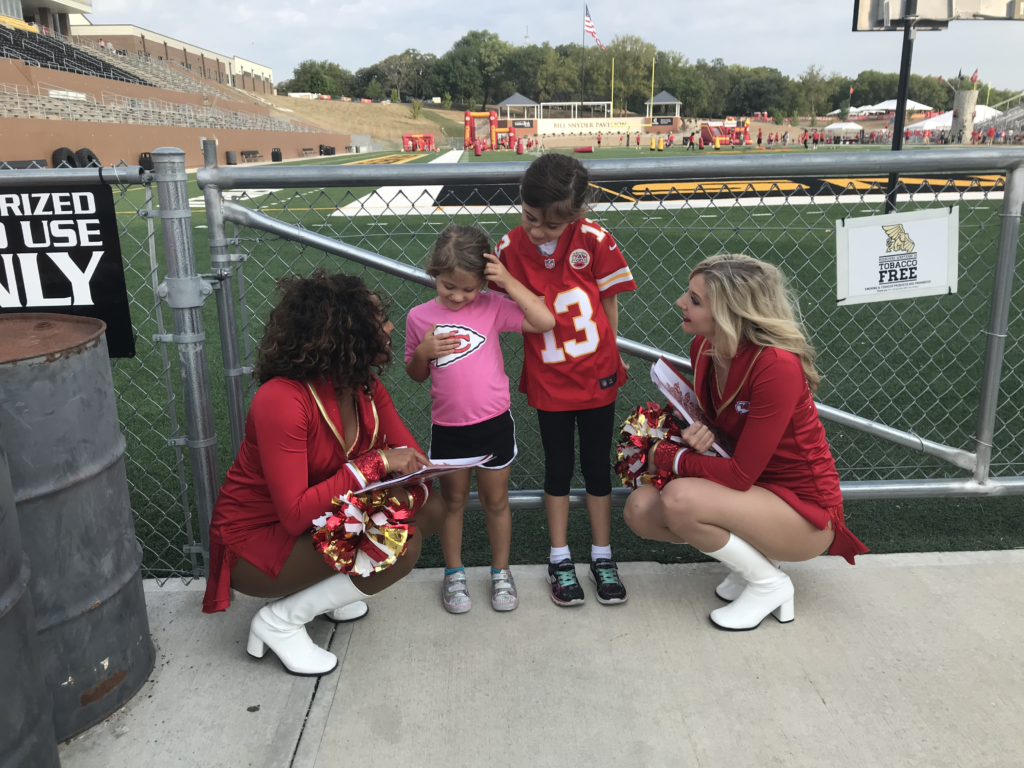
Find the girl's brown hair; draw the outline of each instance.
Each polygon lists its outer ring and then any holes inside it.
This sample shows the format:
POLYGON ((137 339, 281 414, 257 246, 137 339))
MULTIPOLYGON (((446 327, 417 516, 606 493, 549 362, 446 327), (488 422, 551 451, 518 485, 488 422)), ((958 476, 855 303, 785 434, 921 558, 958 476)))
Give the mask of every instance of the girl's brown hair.
POLYGON ((277 376, 300 381, 323 377, 331 380, 336 389, 361 389, 372 394, 373 372, 381 373, 386 365, 375 362, 385 356, 390 363, 391 350, 383 328, 387 321, 385 303, 357 277, 341 273, 331 274, 318 267, 308 278, 293 276, 283 278, 277 283, 282 296, 271 312, 258 349, 254 375, 261 384, 277 376))
POLYGON ((521 199, 526 205, 544 210, 546 217, 561 222, 572 222, 582 217, 590 208, 589 175, 585 166, 577 158, 555 153, 544 155, 531 163, 521 180, 521 199))
POLYGON ((426 272, 433 277, 459 269, 482 280, 487 262, 483 254, 491 252, 491 244, 487 234, 477 227, 452 224, 443 230, 428 255, 426 272))

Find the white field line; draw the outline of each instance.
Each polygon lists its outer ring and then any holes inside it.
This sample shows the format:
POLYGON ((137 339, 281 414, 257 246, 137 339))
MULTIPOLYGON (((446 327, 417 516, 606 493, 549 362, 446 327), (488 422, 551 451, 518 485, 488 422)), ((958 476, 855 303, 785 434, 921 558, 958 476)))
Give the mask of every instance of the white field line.
MULTIPOLYGON (((483 215, 500 216, 521 214, 519 205, 471 205, 437 206, 432 204, 441 187, 388 187, 371 194, 331 215, 362 216, 418 215, 423 216, 483 215), (385 190, 389 190, 390 199, 401 198, 392 205, 385 195, 372 203, 364 202, 385 190)), ((599 203, 592 205, 594 213, 614 212, 625 213, 636 211, 669 211, 685 209, 697 210, 709 208, 722 209, 735 207, 754 208, 764 206, 796 206, 864 205, 885 203, 885 194, 862 195, 852 193, 837 195, 833 194, 808 197, 781 197, 714 200, 684 200, 599 203)), ((927 197, 921 194, 899 194, 896 202, 922 202, 926 203, 983 200, 995 201, 1003 199, 1003 191, 987 192, 948 192, 933 194, 927 197)))
MULTIPOLYGON (((445 185, 425 185, 421 186, 388 186, 382 187, 344 206, 330 215, 350 217, 358 216, 401 215, 431 215, 435 209, 434 203, 445 185)), ((430 163, 457 163, 461 158, 463 150, 451 150, 430 161, 430 163)))

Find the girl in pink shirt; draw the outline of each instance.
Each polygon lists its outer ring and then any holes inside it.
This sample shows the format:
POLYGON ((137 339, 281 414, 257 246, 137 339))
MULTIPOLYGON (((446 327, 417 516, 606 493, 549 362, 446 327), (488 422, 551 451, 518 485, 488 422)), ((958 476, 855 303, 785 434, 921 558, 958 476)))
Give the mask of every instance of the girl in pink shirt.
MULTIPOLYGON (((478 489, 492 551, 492 607, 499 611, 512 611, 519 602, 508 562, 511 538, 511 518, 508 495, 509 469, 516 454, 515 427, 510 411, 509 382, 504 370, 499 338, 501 332, 546 333, 556 324, 542 297, 535 296, 514 278, 491 252, 489 237, 478 228, 452 224, 441 233, 428 258, 427 272, 436 278, 437 298, 413 308, 406 319, 406 371, 415 382, 431 379, 432 423, 430 458, 440 460, 494 454, 493 458, 477 471, 478 489), (504 290, 507 295, 481 291, 487 279, 504 290)), ((444 474, 439 479, 447 514, 440 535, 446 567, 442 588, 442 603, 450 613, 465 613, 472 607, 461 557, 463 514, 470 490, 471 469, 444 474)))

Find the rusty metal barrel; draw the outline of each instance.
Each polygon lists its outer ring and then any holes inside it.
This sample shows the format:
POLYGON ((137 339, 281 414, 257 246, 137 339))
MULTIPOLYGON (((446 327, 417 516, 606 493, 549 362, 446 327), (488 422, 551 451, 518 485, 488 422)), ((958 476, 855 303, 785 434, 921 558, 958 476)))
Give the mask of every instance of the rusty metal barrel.
POLYGON ((6 453, 3 446, 3 424, 0 422, 0 691, 4 691, 0 699, 0 766, 7 768, 59 768, 59 760, 52 718, 52 699, 44 684, 37 647, 35 618, 29 591, 30 564, 21 547, 20 535, 6 453))
POLYGON ((53 724, 59 742, 103 720, 139 691, 153 668, 155 655, 150 636, 141 576, 142 550, 134 532, 124 460, 125 438, 120 432, 104 323, 96 319, 52 314, 0 315, 0 411, 23 548, 31 564, 30 590, 35 613, 43 678, 53 700, 53 724))

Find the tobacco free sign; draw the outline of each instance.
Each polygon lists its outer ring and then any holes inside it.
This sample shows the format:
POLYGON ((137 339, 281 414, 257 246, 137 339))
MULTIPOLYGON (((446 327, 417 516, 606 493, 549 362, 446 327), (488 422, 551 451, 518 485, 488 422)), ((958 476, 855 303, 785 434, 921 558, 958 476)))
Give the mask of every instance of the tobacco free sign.
POLYGON ((955 293, 957 289, 958 269, 958 207, 953 207, 858 218, 847 218, 836 222, 837 254, 837 299, 839 303, 851 304, 955 293))
POLYGON ((0 188, 0 313, 49 312, 99 318, 107 324, 107 341, 111 357, 132 357, 136 353, 112 191, 108 185, 64 185, 51 187, 0 188))

